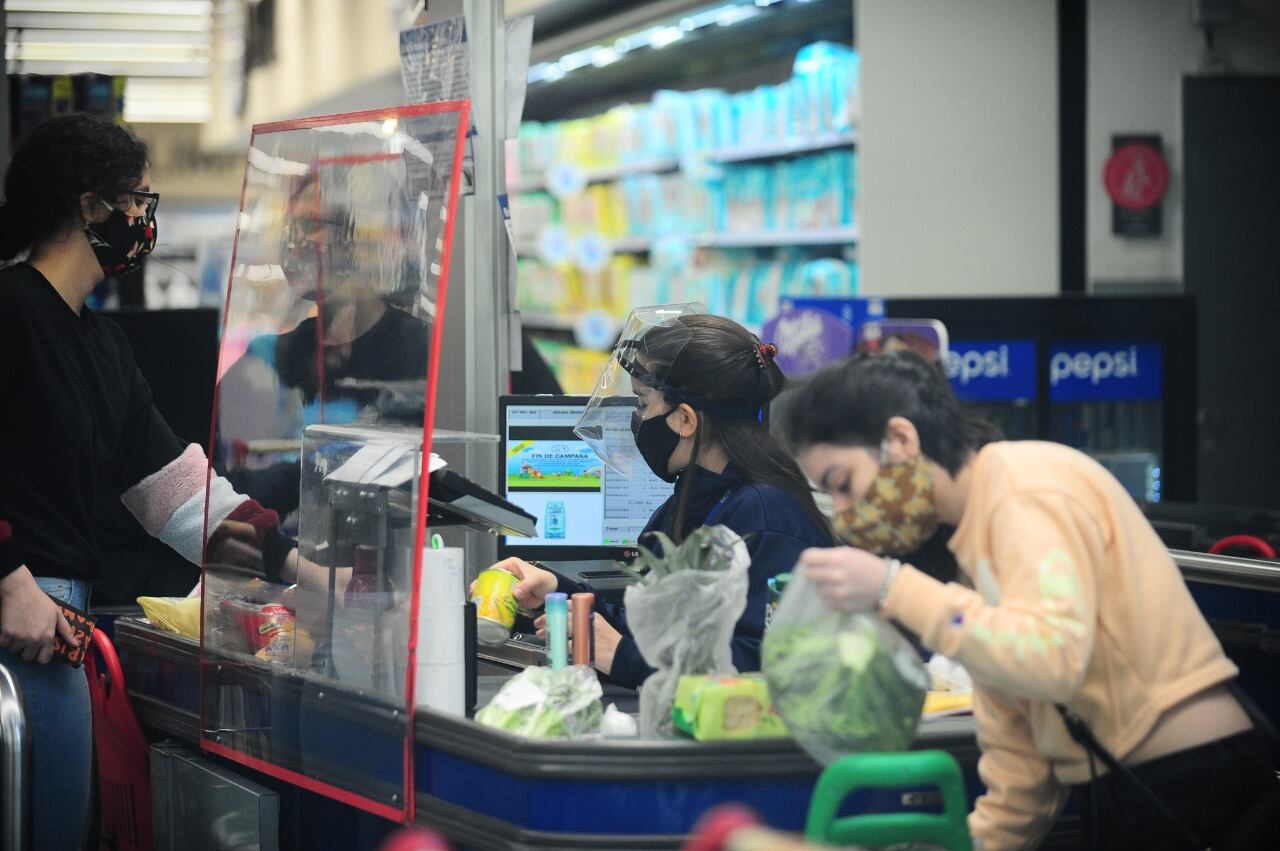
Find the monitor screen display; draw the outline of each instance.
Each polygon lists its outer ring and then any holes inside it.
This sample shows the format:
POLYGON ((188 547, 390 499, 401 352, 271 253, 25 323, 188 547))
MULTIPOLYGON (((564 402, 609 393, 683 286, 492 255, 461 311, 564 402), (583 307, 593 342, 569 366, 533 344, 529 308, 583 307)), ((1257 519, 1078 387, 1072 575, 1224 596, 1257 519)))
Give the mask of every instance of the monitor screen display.
MULTIPOLYGON (((568 560, 624 557, 636 548, 640 534, 657 508, 671 496, 674 487, 655 476, 637 454, 631 478, 622 475, 603 464, 589 446, 572 432, 586 405, 587 397, 555 396, 503 397, 501 407, 501 457, 502 496, 537 517, 537 538, 504 537, 503 553, 525 557, 568 560)), ((631 406, 611 408, 609 428, 617 429, 621 441, 630 441, 631 406)))

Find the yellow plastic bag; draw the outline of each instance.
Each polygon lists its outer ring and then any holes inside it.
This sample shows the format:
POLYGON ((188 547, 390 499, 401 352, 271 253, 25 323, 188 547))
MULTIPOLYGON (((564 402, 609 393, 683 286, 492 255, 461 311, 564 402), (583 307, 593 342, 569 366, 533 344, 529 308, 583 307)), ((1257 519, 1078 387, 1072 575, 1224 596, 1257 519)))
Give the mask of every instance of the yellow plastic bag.
POLYGON ((137 601, 152 624, 162 629, 173 632, 198 640, 200 635, 200 597, 179 598, 173 597, 138 597, 137 601))

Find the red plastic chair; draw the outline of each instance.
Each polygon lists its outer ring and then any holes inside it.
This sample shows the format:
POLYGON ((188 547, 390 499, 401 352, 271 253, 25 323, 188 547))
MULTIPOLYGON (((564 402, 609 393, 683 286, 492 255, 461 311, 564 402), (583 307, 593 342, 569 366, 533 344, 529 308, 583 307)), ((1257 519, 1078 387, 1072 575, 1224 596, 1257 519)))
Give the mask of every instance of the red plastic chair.
POLYGON ((451 846, 435 832, 422 827, 409 827, 397 831, 392 835, 379 847, 379 851, 451 851, 451 846))
POLYGON ((1232 549, 1240 548, 1251 550, 1257 558, 1275 560, 1276 552, 1267 541, 1253 535, 1232 535, 1219 540, 1209 548, 1208 553, 1214 555, 1222 554, 1232 549))
POLYGON ((112 642, 101 631, 95 631, 85 663, 92 709, 103 845, 116 851, 154 851, 150 793, 149 746, 129 700, 121 666, 112 642))

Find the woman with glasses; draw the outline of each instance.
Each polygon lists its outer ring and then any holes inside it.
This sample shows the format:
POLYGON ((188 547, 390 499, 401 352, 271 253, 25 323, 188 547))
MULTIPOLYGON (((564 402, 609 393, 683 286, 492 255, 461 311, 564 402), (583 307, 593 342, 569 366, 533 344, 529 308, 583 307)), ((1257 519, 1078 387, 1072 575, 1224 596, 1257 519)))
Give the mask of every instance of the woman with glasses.
POLYGON ((79 849, 88 815, 91 718, 85 675, 55 660, 55 637, 74 645, 75 635, 54 600, 85 609, 90 586, 103 571, 93 511, 98 496, 119 497, 144 528, 194 563, 200 563, 208 529, 211 548, 232 537, 261 549, 266 578, 292 580, 311 567, 299 561, 294 544, 279 533, 276 515, 240 495, 218 475, 210 479, 206 528, 206 459, 200 447, 183 445, 156 410, 122 330, 84 305, 103 276, 134 273, 155 245, 158 195, 151 191, 147 147, 127 130, 100 118, 74 114, 56 117, 35 128, 15 150, 4 180, 4 201, 0 208, 0 260, 20 259, 0 271, 0 661, 21 683, 33 746, 32 831, 40 848, 79 849))

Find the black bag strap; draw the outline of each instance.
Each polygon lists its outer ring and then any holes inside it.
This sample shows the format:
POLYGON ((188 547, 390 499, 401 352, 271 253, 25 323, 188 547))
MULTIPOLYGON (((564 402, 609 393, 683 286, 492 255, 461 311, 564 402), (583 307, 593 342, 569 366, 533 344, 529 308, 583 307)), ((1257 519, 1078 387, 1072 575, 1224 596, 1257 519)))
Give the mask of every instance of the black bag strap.
POLYGON ((1209 848, 1168 807, 1135 773, 1117 759, 1099 742, 1085 722, 1077 715, 1058 703, 1056 707, 1070 735, 1076 743, 1099 758, 1114 775, 1122 778, 1141 794, 1155 810, 1159 813, 1182 834, 1188 846, 1198 851, 1209 848))

